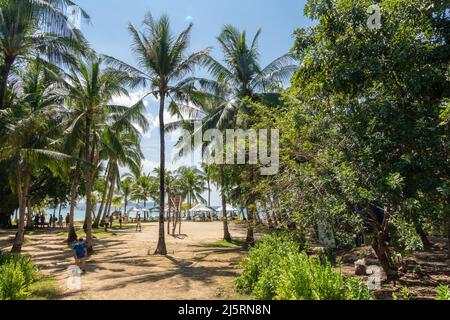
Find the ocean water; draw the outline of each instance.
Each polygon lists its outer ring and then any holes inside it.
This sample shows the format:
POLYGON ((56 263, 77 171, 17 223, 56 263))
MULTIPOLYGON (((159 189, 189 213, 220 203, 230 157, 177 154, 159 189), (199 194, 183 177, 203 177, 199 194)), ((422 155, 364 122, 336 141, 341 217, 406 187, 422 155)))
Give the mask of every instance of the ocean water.
MULTIPOLYGON (((74 221, 80 222, 85 220, 85 208, 83 207, 78 207, 75 209, 74 216, 74 221)), ((56 211, 52 208, 48 208, 44 210, 46 211, 47 218, 55 212, 56 216, 58 217, 59 212, 59 208, 56 209, 56 211)), ((68 206, 63 206, 61 210, 61 215, 62 215, 64 219, 69 212, 69 206, 67 205, 68 206)), ((127 207, 128 211, 132 209, 138 205, 134 203, 130 203, 127 207)), ((159 216, 159 212, 152 212, 151 215, 152 217, 156 218, 159 216)), ((128 214, 132 218, 136 217, 137 213, 133 211, 128 214)), ((152 208, 154 204, 150 203, 150 205, 146 205, 147 209, 152 208)), ((110 212, 112 212, 116 211, 116 207, 112 207, 110 212)), ((98 209, 98 205, 95 209, 95 213, 97 214, 99 207, 98 209)), ((141 215, 142 217, 142 212, 141 215)))

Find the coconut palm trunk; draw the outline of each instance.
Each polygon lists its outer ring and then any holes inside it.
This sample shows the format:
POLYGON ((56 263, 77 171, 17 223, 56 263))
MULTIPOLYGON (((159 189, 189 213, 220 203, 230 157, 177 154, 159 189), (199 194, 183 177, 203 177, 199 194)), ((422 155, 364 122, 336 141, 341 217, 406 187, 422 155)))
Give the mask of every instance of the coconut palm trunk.
POLYGON ((32 176, 31 168, 29 164, 25 164, 25 170, 24 185, 22 193, 23 208, 27 208, 26 217, 26 230, 30 230, 33 228, 32 219, 32 215, 30 203, 29 198, 29 192, 31 181, 31 174, 32 176))
POLYGON ((69 210, 69 228, 67 242, 69 245, 76 241, 77 240, 77 236, 76 231, 74 225, 74 211, 76 206, 77 196, 77 192, 78 184, 81 172, 80 163, 78 161, 75 171, 71 187, 70 212, 69 210))
POLYGON ((16 190, 18 199, 19 207, 19 217, 18 230, 10 253, 20 253, 22 248, 23 241, 25 230, 25 211, 22 192, 22 183, 20 163, 20 154, 19 151, 16 155, 16 190))
POLYGON ((92 165, 93 155, 94 149, 94 145, 91 146, 91 133, 93 110, 91 105, 86 112, 86 121, 85 144, 85 160, 87 164, 87 167, 85 171, 85 181, 86 203, 85 219, 86 229, 85 228, 86 236, 86 242, 88 254, 92 254, 94 249, 93 241, 92 228, 92 197, 93 173, 92 165))
POLYGON ((170 235, 170 230, 171 214, 171 194, 170 189, 166 190, 168 191, 168 207, 167 224, 167 234, 170 235))
MULTIPOLYGON (((101 216, 100 222, 100 226, 103 227, 105 226, 106 218, 107 215, 109 215, 113 197, 115 184, 114 183, 115 175, 113 174, 111 174, 110 181, 110 185, 108 193, 108 195, 103 213, 101 216)), ((97 219, 98 220, 100 216, 98 216, 97 219)))
POLYGON ((6 93, 7 83, 9 75, 11 71, 12 66, 15 60, 15 57, 7 55, 3 58, 3 63, 0 69, 0 110, 5 108, 4 107, 4 101, 6 93))
POLYGON ((449 260, 450 258, 450 211, 447 206, 447 256, 449 260))
POLYGON ((225 175, 223 166, 220 166, 221 184, 221 194, 222 206, 223 218, 223 222, 224 240, 228 242, 231 242, 232 240, 228 225, 228 220, 226 206, 225 184, 225 175))
POLYGON ((167 250, 166 248, 164 227, 165 191, 165 136, 164 117, 165 95, 165 90, 162 88, 160 88, 160 108, 159 112, 160 140, 160 172, 159 176, 160 184, 159 188, 160 194, 159 205, 160 209, 159 220, 159 234, 157 248, 155 254, 163 255, 167 255, 167 250))
POLYGON ((98 228, 100 223, 100 219, 102 215, 104 208, 106 199, 107 201, 108 189, 109 191, 108 184, 110 176, 110 165, 108 162, 108 167, 106 171, 105 180, 105 186, 102 195, 102 200, 98 211, 97 216, 93 224, 93 228, 98 228))

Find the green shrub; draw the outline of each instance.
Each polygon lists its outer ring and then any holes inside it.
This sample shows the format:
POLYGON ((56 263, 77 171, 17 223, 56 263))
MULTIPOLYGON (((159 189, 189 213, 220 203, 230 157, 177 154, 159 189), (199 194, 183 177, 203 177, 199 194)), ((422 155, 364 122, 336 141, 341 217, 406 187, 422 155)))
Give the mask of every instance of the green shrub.
POLYGON ((448 285, 441 285, 436 288, 437 297, 436 295, 436 300, 450 300, 450 290, 448 285))
POLYGON ((275 296, 275 284, 279 275, 279 265, 284 257, 290 252, 299 252, 299 246, 295 243, 285 234, 275 234, 271 235, 265 235, 250 252, 248 258, 243 263, 244 272, 241 277, 236 280, 237 287, 240 292, 246 294, 254 293, 259 299, 270 300, 275 296))
POLYGON ((373 296, 367 286, 363 285, 359 280, 344 277, 340 272, 336 271, 328 260, 308 257, 306 253, 300 251, 298 245, 285 235, 264 236, 256 247, 250 251, 248 258, 243 263, 244 271, 242 275, 237 281, 237 287, 240 292, 247 293, 253 293, 256 299, 269 300, 371 300, 373 296))
POLYGON ((0 300, 19 300, 28 297, 29 287, 36 278, 37 274, 33 264, 29 258, 24 256, 8 254, 0 254, 0 300))

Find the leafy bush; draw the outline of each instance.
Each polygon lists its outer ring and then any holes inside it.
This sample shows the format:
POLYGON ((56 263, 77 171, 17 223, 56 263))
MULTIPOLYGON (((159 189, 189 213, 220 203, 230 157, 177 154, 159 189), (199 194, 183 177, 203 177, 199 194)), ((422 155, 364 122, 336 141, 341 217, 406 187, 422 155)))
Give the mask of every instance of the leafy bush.
POLYGON ((436 295, 436 300, 450 300, 450 289, 448 285, 441 285, 436 288, 437 297, 436 295))
POLYGON ((8 254, 0 254, 0 300, 19 300, 27 298, 30 286, 36 278, 37 274, 33 264, 29 258, 24 256, 8 254))
POLYGON ((366 300, 373 299, 373 296, 367 287, 358 280, 344 277, 340 272, 336 271, 327 259, 311 258, 305 253, 300 251, 299 246, 287 236, 278 234, 279 235, 264 236, 255 248, 251 250, 249 256, 243 263, 244 271, 242 275, 237 281, 237 287, 239 291, 247 294, 253 293, 257 299, 270 300, 366 300))
POLYGON ((265 235, 258 244, 250 251, 249 256, 243 263, 244 271, 241 277, 236 280, 237 287, 240 292, 247 294, 254 293, 260 299, 266 300, 271 299, 275 296, 275 285, 279 276, 278 270, 280 269, 280 264, 283 258, 290 252, 299 252, 299 246, 295 243, 285 234, 265 235))

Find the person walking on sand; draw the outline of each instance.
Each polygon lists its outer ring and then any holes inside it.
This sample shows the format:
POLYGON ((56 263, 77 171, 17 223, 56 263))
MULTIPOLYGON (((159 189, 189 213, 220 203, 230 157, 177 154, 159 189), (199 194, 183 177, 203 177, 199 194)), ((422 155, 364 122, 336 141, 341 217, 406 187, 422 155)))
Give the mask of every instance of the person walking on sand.
POLYGON ((142 230, 141 223, 141 218, 139 213, 136 218, 136 231, 137 233, 139 227, 139 232, 143 231, 142 230))
POLYGON ((86 268, 87 248, 86 243, 85 243, 83 238, 79 237, 78 241, 73 247, 74 253, 75 263, 82 271, 84 273, 86 272, 86 268))

